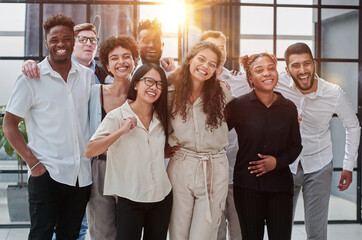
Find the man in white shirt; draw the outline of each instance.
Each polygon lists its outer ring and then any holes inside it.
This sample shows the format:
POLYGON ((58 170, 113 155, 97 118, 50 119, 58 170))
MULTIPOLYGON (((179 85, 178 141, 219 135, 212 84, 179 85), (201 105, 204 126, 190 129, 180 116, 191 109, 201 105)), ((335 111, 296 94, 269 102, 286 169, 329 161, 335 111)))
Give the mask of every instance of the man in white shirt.
MULTIPOLYGON (((237 214, 234 203, 233 194, 233 175, 236 156, 238 150, 238 146, 237 135, 234 129, 228 133, 228 138, 229 144, 227 148, 227 156, 229 163, 229 186, 225 209, 224 213, 220 222, 217 240, 226 240, 226 225, 228 230, 228 239, 233 240, 242 240, 240 226, 237 214)), ((200 40, 210 42, 215 44, 219 48, 222 53, 222 57, 220 67, 217 71, 218 75, 218 79, 226 82, 230 87, 232 94, 236 97, 247 93, 251 91, 250 87, 245 78, 244 74, 238 74, 235 76, 232 75, 229 70, 223 67, 226 60, 226 38, 222 32, 209 30, 204 32, 203 33, 200 40)))
POLYGON ((11 97, 7 106, 4 121, 4 132, 11 145, 22 157, 29 167, 28 176, 29 176, 28 185, 31 225, 29 239, 51 239, 54 229, 58 239, 77 239, 81 223, 90 192, 91 178, 91 169, 90 160, 85 157, 84 151, 89 135, 88 103, 91 83, 95 80, 92 71, 72 61, 71 56, 74 44, 74 23, 72 19, 63 15, 53 15, 44 22, 45 38, 45 43, 50 55, 39 64, 40 72, 40 78, 31 80, 23 74, 18 77, 11 97), (17 126, 23 117, 25 121, 29 141, 27 145, 17 126))
POLYGON ((279 75, 279 81, 276 91, 280 91, 285 97, 293 101, 297 107, 300 118, 300 127, 303 149, 299 157, 290 167, 294 180, 294 210, 296 205, 300 189, 303 188, 303 193, 305 216, 305 224, 308 240, 327 240, 328 207, 331 189, 332 174, 333 170, 332 161, 333 157, 330 130, 330 121, 335 113, 343 122, 346 132, 345 156, 343 162, 343 169, 338 187, 340 191, 346 190, 352 181, 352 173, 358 154, 358 150, 360 135, 360 128, 358 119, 355 112, 346 95, 341 88, 318 77, 315 72, 316 65, 309 47, 303 43, 295 43, 287 48, 285 52, 286 68, 287 73, 283 73, 279 75))

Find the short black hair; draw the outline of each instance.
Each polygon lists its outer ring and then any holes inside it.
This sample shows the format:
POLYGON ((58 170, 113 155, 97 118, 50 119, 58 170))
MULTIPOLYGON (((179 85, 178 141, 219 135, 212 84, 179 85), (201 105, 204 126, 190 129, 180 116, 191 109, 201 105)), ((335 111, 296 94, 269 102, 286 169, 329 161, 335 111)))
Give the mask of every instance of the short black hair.
POLYGON ((162 35, 162 25, 160 21, 156 18, 152 20, 147 19, 145 20, 141 20, 139 23, 137 31, 137 36, 143 30, 149 30, 156 31, 161 37, 162 35))
POLYGON ((284 55, 285 60, 287 65, 289 64, 289 59, 290 55, 295 54, 301 54, 306 53, 310 55, 311 59, 313 59, 313 56, 311 50, 307 44, 300 42, 293 44, 288 47, 285 52, 284 55))
POLYGON ((74 35, 74 28, 75 24, 72 18, 67 16, 63 14, 55 14, 46 19, 46 20, 43 24, 43 26, 45 31, 45 35, 46 37, 50 30, 50 29, 54 27, 54 26, 61 25, 68 27, 74 35))

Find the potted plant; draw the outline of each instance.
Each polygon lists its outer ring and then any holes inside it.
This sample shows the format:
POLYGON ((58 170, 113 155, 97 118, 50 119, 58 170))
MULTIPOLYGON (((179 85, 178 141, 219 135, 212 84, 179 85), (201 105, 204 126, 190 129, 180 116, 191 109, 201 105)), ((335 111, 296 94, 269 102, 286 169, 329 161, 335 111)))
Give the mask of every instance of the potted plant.
MULTIPOLYGON (((3 147, 6 153, 9 157, 15 156, 17 160, 17 173, 18 179, 17 184, 13 185, 8 185, 7 190, 7 196, 9 216, 11 221, 30 221, 27 185, 24 181, 24 177, 23 176, 24 172, 23 168, 24 162, 18 153, 15 151, 6 138, 4 134, 3 125, 4 112, 5 108, 4 106, 0 106, 0 148, 3 147)), ((19 129, 24 138, 27 143, 28 141, 25 124, 23 120, 19 124, 19 129)))

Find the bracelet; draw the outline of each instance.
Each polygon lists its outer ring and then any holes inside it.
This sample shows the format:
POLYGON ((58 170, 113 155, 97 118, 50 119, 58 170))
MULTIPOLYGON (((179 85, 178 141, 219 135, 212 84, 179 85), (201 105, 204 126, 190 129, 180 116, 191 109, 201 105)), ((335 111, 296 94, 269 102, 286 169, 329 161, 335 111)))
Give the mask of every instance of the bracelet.
POLYGON ((32 171, 35 167, 41 163, 40 161, 38 162, 33 166, 32 166, 30 170, 32 171))

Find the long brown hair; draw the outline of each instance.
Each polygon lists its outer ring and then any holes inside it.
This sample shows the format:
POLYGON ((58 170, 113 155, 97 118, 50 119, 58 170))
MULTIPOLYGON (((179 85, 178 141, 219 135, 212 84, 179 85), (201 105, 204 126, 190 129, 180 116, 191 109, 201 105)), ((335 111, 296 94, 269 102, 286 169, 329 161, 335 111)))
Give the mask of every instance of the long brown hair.
MULTIPOLYGON (((170 84, 173 84, 175 89, 172 101, 172 106, 171 117, 175 117, 178 112, 184 121, 186 121, 190 106, 188 105, 188 101, 192 93, 191 90, 191 85, 190 62, 199 52, 205 49, 209 49, 217 55, 217 67, 219 67, 221 59, 221 52, 215 44, 209 42, 201 41, 192 48, 177 70, 169 77, 170 84)), ((215 71, 211 78, 206 81, 203 87, 203 93, 202 97, 203 103, 203 112, 207 115, 206 122, 206 128, 211 130, 220 126, 225 117, 224 115, 225 101, 225 96, 219 81, 217 79, 215 71)))

